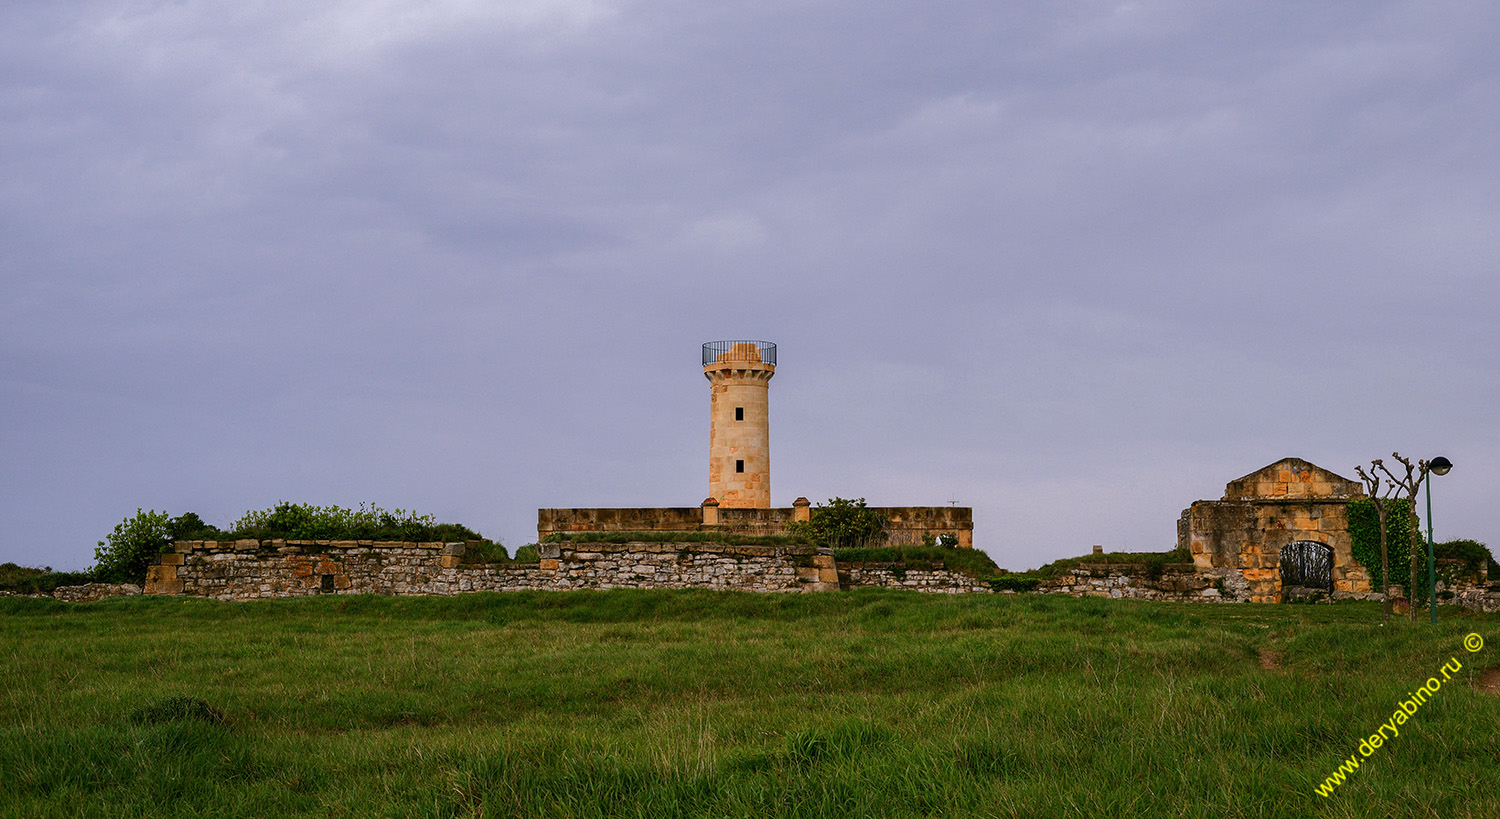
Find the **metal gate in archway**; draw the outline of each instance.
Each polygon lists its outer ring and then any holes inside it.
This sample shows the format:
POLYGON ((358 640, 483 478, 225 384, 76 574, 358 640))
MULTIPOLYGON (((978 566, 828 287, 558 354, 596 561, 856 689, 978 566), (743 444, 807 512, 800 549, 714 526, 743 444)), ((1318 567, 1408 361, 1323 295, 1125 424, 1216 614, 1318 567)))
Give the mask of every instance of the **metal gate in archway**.
POLYGON ((1331 547, 1321 543, 1303 540, 1291 543, 1281 549, 1279 563, 1282 588, 1297 587, 1331 592, 1333 588, 1332 576, 1333 554, 1331 547))

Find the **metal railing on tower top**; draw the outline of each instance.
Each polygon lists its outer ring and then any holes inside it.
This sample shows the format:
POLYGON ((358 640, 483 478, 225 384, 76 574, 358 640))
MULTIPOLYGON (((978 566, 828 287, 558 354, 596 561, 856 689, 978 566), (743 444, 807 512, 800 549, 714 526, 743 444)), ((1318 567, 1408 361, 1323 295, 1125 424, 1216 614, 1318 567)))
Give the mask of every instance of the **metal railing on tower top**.
POLYGON ((705 367, 715 363, 744 362, 760 363, 776 366, 776 345, 770 342, 749 340, 725 340, 709 342, 702 345, 702 362, 705 367))

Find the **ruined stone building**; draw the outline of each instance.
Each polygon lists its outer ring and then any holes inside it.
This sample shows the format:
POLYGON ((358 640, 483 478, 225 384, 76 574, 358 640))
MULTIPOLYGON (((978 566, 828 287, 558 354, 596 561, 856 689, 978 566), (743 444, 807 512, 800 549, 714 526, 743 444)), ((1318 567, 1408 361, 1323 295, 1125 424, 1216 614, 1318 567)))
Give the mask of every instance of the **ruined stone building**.
POLYGON ((1197 568, 1223 576, 1229 586, 1243 585, 1252 602, 1280 602, 1284 597, 1310 590, 1341 596, 1371 593, 1371 575, 1354 559, 1347 515, 1347 503, 1365 496, 1362 485, 1299 458, 1286 458, 1228 483, 1222 500, 1198 500, 1182 513, 1178 526, 1178 547, 1190 552, 1197 568))

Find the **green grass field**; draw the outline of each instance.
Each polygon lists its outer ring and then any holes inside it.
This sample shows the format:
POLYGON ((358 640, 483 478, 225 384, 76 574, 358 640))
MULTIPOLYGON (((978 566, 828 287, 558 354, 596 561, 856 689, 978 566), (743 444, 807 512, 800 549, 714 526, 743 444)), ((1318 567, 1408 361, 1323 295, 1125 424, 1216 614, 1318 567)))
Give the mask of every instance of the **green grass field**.
POLYGON ((481 594, 446 598, 330 597, 242 604, 171 598, 129 598, 84 605, 0 597, 0 816, 821 816, 1500 817, 1500 698, 1487 688, 1500 674, 1500 617, 1445 612, 1441 624, 1379 623, 1378 605, 1180 605, 1042 596, 936 596, 876 591, 798 595, 617 591, 607 592, 481 594), (1327 798, 1313 792, 1408 695, 1453 657, 1464 669, 1327 798), (202 698, 224 714, 222 723, 160 708, 174 695, 202 698), (1472 631, 1491 642, 1476 654, 1461 645, 1472 631))

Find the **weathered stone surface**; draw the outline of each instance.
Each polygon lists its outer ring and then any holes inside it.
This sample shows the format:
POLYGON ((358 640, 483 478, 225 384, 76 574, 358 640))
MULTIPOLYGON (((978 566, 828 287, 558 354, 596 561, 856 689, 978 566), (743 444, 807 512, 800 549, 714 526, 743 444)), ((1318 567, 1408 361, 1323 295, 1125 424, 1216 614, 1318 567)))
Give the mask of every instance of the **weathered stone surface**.
POLYGON ((1078 564, 1063 574, 1042 581, 1038 588, 1039 592, 1066 594, 1073 596, 1098 596, 1116 598, 1184 602, 1241 602, 1250 598, 1249 586, 1239 572, 1231 570, 1200 570, 1195 564, 1168 564, 1155 576, 1145 564, 1106 563, 1102 564, 1078 564))
MULTIPOLYGON (((830 557, 805 546, 731 546, 716 544, 590 543, 582 552, 567 544, 552 544, 554 557, 541 559, 537 564, 463 564, 460 558, 417 543, 346 545, 327 543, 307 545, 318 550, 317 554, 292 554, 290 545, 276 549, 242 549, 238 543, 192 550, 182 566, 154 566, 150 593, 188 594, 235 600, 331 593, 444 594, 491 590, 606 588, 713 588, 763 592, 835 590, 840 587, 840 576, 830 557), (175 581, 163 576, 176 571, 175 581)), ((881 585, 937 592, 989 591, 983 584, 965 576, 941 570, 923 572, 873 568, 864 571, 852 585, 881 585)))
MULTIPOLYGON (((710 507, 632 508, 544 508, 538 510, 538 539, 543 541, 548 534, 590 531, 614 532, 629 531, 700 531, 747 535, 784 535, 790 522, 810 519, 810 509, 807 505, 784 508, 734 508, 724 504, 710 507), (714 510, 710 520, 708 509, 714 510)), ((946 535, 956 538, 960 547, 973 547, 972 508, 951 506, 946 507, 869 507, 888 518, 890 545, 920 545, 925 538, 946 535)))
POLYGON ((76 586, 62 586, 55 589, 52 596, 56 599, 71 602, 93 602, 112 596, 128 596, 142 594, 142 587, 132 584, 116 584, 90 583, 76 586))
POLYGON ((1364 495, 1361 485, 1301 459, 1287 458, 1228 483, 1221 501, 1197 501, 1181 515, 1178 526, 1178 547, 1189 551, 1199 569, 1240 569, 1251 587, 1249 599, 1274 603, 1281 598, 1280 562, 1282 549, 1297 541, 1310 541, 1328 548, 1332 554, 1333 591, 1363 593, 1371 591, 1369 573, 1354 560, 1345 507, 1350 500, 1364 495))

